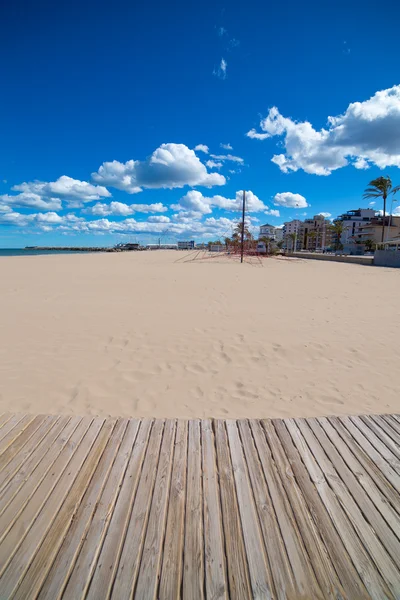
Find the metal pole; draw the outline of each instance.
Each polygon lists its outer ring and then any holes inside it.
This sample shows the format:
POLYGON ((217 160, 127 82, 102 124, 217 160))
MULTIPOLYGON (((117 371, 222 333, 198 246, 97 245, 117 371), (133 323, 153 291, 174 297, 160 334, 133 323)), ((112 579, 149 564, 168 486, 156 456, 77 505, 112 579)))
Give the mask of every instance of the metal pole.
POLYGON ((245 217, 245 190, 243 190, 243 199, 242 214, 242 218, 241 237, 241 263, 243 263, 244 249, 244 237, 245 217))

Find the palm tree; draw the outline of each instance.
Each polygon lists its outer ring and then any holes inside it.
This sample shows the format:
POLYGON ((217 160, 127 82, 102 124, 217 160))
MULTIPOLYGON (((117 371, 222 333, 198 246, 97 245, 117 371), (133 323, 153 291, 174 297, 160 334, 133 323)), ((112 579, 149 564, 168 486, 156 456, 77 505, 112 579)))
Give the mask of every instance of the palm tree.
POLYGON ((274 240, 272 237, 264 236, 263 236, 259 238, 259 241, 261 241, 265 243, 268 255, 270 252, 270 244, 275 241, 274 240))
POLYGON ((335 221, 330 227, 331 231, 334 233, 335 237, 335 250, 339 250, 342 245, 341 242, 341 237, 344 229, 343 222, 341 221, 335 221))
MULTIPOLYGON (((314 239, 317 238, 318 234, 318 232, 314 230, 313 230, 308 233, 308 238, 314 239)), ((316 244, 317 246, 317 243, 316 244)))
POLYGON ((290 232, 289 237, 292 241, 292 251, 293 253, 296 249, 295 246, 297 235, 297 233, 291 233, 290 232))
POLYGON ((386 202, 389 195, 394 194, 400 189, 400 186, 392 187, 391 177, 387 176, 385 177, 381 176, 369 182, 369 187, 367 187, 364 193, 363 197, 364 199, 377 198, 383 198, 383 214, 382 235, 381 242, 384 243, 385 228, 386 206, 386 202))

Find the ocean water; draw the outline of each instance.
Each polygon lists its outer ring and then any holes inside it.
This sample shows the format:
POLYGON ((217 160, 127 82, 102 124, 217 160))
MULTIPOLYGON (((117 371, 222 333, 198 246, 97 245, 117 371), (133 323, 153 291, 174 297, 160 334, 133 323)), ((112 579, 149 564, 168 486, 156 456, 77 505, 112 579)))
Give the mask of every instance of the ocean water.
POLYGON ((88 252, 73 251, 51 250, 46 250, 24 249, 4 249, 0 248, 0 257, 7 256, 29 256, 42 255, 63 254, 84 253, 88 252))

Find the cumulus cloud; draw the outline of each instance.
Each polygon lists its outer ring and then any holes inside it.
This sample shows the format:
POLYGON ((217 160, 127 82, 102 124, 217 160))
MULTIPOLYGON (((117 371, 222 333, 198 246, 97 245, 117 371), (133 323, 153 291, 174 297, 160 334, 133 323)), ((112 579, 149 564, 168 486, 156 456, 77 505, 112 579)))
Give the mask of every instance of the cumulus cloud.
POLYGON ((93 181, 125 191, 132 194, 139 192, 144 188, 180 188, 186 185, 211 187, 215 185, 224 185, 226 181, 225 177, 217 173, 208 173, 205 165, 200 161, 195 152, 183 144, 162 144, 146 161, 139 161, 131 160, 125 163, 115 161, 103 163, 97 172, 92 174, 93 181))
POLYGON ((197 144, 194 149, 195 151, 199 151, 207 154, 209 153, 209 149, 207 145, 201 144, 197 144))
POLYGON ((301 195, 296 193, 288 192, 281 193, 277 193, 274 198, 274 204, 277 205, 288 208, 307 208, 308 204, 305 198, 301 195))
POLYGON ((223 58, 222 58, 218 66, 219 67, 214 68, 213 74, 222 79, 226 79, 227 69, 227 61, 223 58))
POLYGON ((264 214, 276 217, 280 217, 280 211, 276 209, 270 209, 264 212, 266 213, 264 214))
POLYGON ((74 202, 91 202, 102 198, 111 196, 110 192, 104 187, 94 185, 85 181, 76 180, 67 176, 62 176, 54 182, 40 182, 42 181, 26 182, 13 186, 11 190, 22 192, 16 198, 15 203, 23 201, 29 196, 39 198, 46 202, 53 201, 56 199, 65 200, 70 204, 74 204, 74 202))
POLYGON ((325 217, 325 218, 329 218, 333 215, 331 213, 327 212, 321 212, 317 214, 320 214, 318 215, 325 217))
POLYGON ((23 192, 16 195, 10 195, 6 194, 0 196, 0 202, 5 202, 8 206, 23 207, 34 208, 38 210, 59 210, 63 207, 60 198, 43 198, 39 194, 33 193, 23 192))
POLYGON ((148 218, 148 222, 153 223, 168 223, 170 222, 170 218, 165 216, 152 216, 148 218))
MULTIPOLYGON (((213 206, 224 210, 238 212, 241 210, 243 198, 243 191, 237 191, 234 199, 229 199, 225 197, 218 195, 211 197, 206 197, 200 192, 196 190, 192 190, 180 199, 179 204, 176 208, 180 208, 185 210, 194 211, 203 214, 210 214, 213 206)), ((269 209, 252 191, 246 191, 246 210, 249 212, 260 212, 269 209)))
POLYGON ((249 138, 264 139, 274 136, 283 136, 284 154, 275 155, 272 160, 284 173, 301 169, 308 173, 320 175, 329 175, 333 171, 351 164, 358 169, 366 169, 371 163, 382 169, 391 166, 400 167, 400 138, 398 134, 400 127, 400 84, 391 88, 376 92, 371 98, 362 102, 351 103, 343 114, 335 117, 328 117, 328 126, 317 131, 308 121, 297 122, 290 118, 282 116, 276 107, 271 108, 267 116, 260 122, 261 134, 251 129, 247 134, 249 138))
POLYGON ((102 203, 98 203, 86 210, 85 212, 93 215, 102 216, 114 215, 119 216, 126 216, 136 212, 147 213, 165 212, 169 209, 161 203, 147 204, 133 204, 129 205, 119 202, 114 201, 109 204, 102 203))
POLYGON ((220 168, 224 165, 223 164, 222 162, 218 162, 213 160, 209 160, 206 162, 206 166, 210 168, 220 168))
POLYGON ((233 148, 230 143, 224 144, 225 143, 220 143, 220 147, 226 150, 233 150, 233 148))

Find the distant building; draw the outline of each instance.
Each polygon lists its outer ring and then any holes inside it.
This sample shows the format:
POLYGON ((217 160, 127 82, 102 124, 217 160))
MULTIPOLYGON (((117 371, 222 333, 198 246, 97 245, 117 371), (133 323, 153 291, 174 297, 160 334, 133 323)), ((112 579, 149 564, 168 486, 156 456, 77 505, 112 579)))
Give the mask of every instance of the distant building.
POLYGON ((195 242, 193 241, 178 241, 178 250, 187 250, 194 249, 195 247, 195 242))
POLYGON ((336 221, 341 221, 343 224, 343 232, 341 236, 341 243, 347 246, 353 243, 354 244, 359 240, 359 236, 361 229, 375 218, 376 212, 375 210, 369 208, 365 209, 360 208, 355 210, 351 210, 337 217, 336 221))
MULTIPOLYGON (((367 240, 371 240, 376 244, 381 243, 382 239, 383 216, 375 216, 370 222, 366 223, 361 227, 359 229, 357 237, 357 241, 362 243, 367 240)), ((385 236, 384 243, 388 242, 400 236, 400 216, 386 215, 385 220, 385 236)))
POLYGON ((322 215, 318 214, 311 219, 307 219, 302 223, 300 228, 301 246, 304 249, 312 251, 318 250, 324 250, 332 245, 333 237, 333 233, 331 229, 331 222, 322 215))
POLYGON ((260 226, 260 228, 259 237, 268 237, 275 240, 276 235, 275 230, 276 232, 276 227, 272 225, 268 224, 267 224, 260 226))
POLYGON ((284 232, 283 227, 276 227, 275 230, 275 238, 276 242, 278 242, 282 241, 284 236, 284 232))
POLYGON ((287 249, 292 250, 292 249, 299 250, 301 249, 301 241, 300 230, 302 225, 302 221, 295 219, 289 222, 285 222, 282 230, 283 241, 284 241, 283 247, 287 249), (297 235, 296 244, 296 248, 294 248, 295 240, 292 240, 291 235, 293 234, 297 235))

